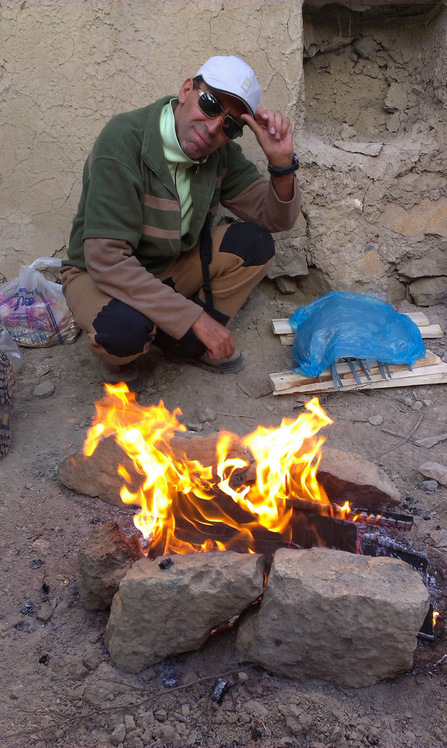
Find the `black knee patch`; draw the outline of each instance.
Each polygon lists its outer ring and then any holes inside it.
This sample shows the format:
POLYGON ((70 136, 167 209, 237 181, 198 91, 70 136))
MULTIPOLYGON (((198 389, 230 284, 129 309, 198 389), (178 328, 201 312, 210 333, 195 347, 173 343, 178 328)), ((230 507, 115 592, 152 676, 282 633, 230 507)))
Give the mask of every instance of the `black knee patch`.
MULTIPOLYGON (((164 350, 173 353, 178 356, 187 358, 200 356, 206 353, 207 349, 206 347, 195 334, 191 327, 183 337, 178 340, 169 335, 158 327, 154 340, 154 344, 164 350)), ((229 322, 229 317, 223 313, 215 309, 209 309, 197 294, 190 299, 207 311, 206 312, 221 324, 225 326, 229 322)))
POLYGON ((96 332, 95 341, 102 346, 109 354, 119 357, 128 357, 142 352, 146 343, 153 339, 154 323, 139 311, 128 305, 116 299, 111 299, 100 311, 93 322, 93 326, 96 332))
POLYGON ((265 229, 261 226, 254 223, 236 222, 229 226, 222 240, 219 251, 234 254, 244 260, 244 266, 251 266, 264 265, 274 256, 275 250, 274 241, 272 235, 265 229))
POLYGON ((181 357, 187 358, 200 356, 206 353, 206 347, 195 334, 191 328, 187 332, 181 339, 177 340, 160 329, 158 329, 154 339, 154 344, 160 348, 181 357))

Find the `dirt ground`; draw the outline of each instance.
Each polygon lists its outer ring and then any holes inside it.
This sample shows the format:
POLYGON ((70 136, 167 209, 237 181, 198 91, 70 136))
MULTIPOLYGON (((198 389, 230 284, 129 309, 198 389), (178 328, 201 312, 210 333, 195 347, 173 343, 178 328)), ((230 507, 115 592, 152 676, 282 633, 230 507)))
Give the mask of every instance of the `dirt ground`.
MULTIPOLYGON (((93 613, 83 609, 76 587, 77 553, 96 525, 115 519, 127 534, 134 534, 130 510, 75 493, 60 484, 56 474, 63 458, 81 448, 97 402, 104 392, 98 369, 81 335, 72 346, 22 350, 23 365, 17 375, 17 390, 12 419, 12 440, 9 453, 1 462, 1 568, 0 632, 2 652, 0 660, 0 748, 108 748, 113 745, 128 748, 225 748, 364 748, 444 748, 447 744, 447 650, 444 564, 447 568, 447 488, 428 490, 416 468, 427 460, 446 464, 446 441, 429 449, 416 446, 414 440, 446 432, 447 412, 446 385, 439 385, 327 394, 320 401, 335 423, 326 429, 327 445, 359 453, 384 469, 402 494, 402 511, 414 513, 412 536, 435 559, 434 572, 440 615, 434 642, 418 640, 413 669, 392 681, 361 689, 351 689, 275 677, 261 669, 238 661, 234 648, 234 630, 212 637, 201 650, 164 662, 137 675, 126 675, 113 667, 102 640, 108 613, 93 613), (219 705, 211 698, 219 678, 227 679, 229 689, 219 705), (37 397, 33 389, 43 381, 52 381, 56 387, 50 398, 37 397)), ((233 324, 234 334, 247 359, 246 369, 235 375, 222 376, 165 361, 158 351, 150 352, 142 363, 146 385, 138 400, 143 406, 162 401, 171 410, 180 405, 185 423, 206 433, 225 428, 243 435, 259 425, 278 425, 284 416, 298 417, 305 399, 294 395, 276 397, 271 393, 268 374, 291 368, 290 351, 272 334, 270 319, 288 317, 297 307, 299 294, 281 295, 274 284, 265 280, 233 324), (203 409, 209 407, 217 413, 215 422, 203 422, 203 409)), ((424 309, 431 322, 447 327, 445 308, 424 309)), ((445 357, 446 342, 437 339, 428 343, 430 349, 445 357)))

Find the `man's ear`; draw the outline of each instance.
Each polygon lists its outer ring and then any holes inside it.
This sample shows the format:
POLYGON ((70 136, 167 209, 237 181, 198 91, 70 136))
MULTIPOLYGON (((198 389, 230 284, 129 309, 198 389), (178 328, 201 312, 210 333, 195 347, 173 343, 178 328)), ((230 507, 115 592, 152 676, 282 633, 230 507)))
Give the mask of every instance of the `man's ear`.
POLYGON ((193 91, 194 83, 192 78, 187 78, 189 79, 186 79, 181 88, 178 97, 180 103, 183 104, 185 101, 188 94, 192 89, 193 91))

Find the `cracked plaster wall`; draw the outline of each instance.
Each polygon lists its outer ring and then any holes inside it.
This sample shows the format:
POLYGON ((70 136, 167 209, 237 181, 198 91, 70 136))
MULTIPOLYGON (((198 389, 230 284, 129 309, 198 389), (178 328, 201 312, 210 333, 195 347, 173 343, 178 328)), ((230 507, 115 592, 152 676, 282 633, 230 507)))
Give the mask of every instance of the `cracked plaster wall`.
MULTIPOLYGON (((348 0, 345 4, 308 0, 302 9, 301 0, 202 0, 180 2, 176 0, 23 2, 1 0, 0 84, 3 102, 0 116, 3 150, 0 166, 0 271, 7 280, 15 276, 20 265, 43 255, 63 255, 79 196, 82 165, 98 132, 113 114, 141 106, 168 92, 176 93, 185 77, 194 74, 203 60, 214 54, 237 53, 253 65, 263 86, 262 104, 283 110, 291 117, 302 167, 298 173, 303 192, 303 213, 294 230, 277 236, 277 259, 270 277, 289 276, 308 295, 314 296, 333 288, 370 292, 393 301, 406 296, 422 304, 427 299, 426 280, 437 282, 442 297, 446 285, 443 261, 447 239, 446 150, 445 128, 447 24, 445 7, 438 3, 379 3, 348 0)), ((265 172, 265 159, 251 133, 244 134, 244 148, 265 172)))
MULTIPOLYGON (((95 138, 108 119, 116 113, 143 106, 167 92, 176 94, 185 78, 193 74, 210 55, 234 53, 246 59, 255 69, 262 85, 264 105, 283 109, 299 125, 303 118, 302 37, 301 2, 253 0, 190 0, 89 1, 0 0, 0 90, 2 98, 0 121, 2 152, 0 167, 0 280, 13 278, 21 265, 45 255, 63 255, 80 194, 82 167, 95 138)), ((244 136, 244 150, 265 170, 265 161, 251 133, 244 136)))

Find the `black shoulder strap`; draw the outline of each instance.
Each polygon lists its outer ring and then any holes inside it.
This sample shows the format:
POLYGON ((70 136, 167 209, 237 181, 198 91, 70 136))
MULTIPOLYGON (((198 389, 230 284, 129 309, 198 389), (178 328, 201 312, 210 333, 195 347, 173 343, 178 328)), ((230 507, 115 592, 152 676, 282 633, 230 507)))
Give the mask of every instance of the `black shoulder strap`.
POLYGON ((208 213, 201 233, 200 252, 202 271, 203 283, 202 285, 205 297, 205 307, 207 311, 214 311, 214 305, 210 281, 209 265, 212 257, 212 251, 211 224, 210 213, 208 213))

